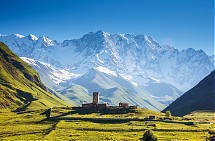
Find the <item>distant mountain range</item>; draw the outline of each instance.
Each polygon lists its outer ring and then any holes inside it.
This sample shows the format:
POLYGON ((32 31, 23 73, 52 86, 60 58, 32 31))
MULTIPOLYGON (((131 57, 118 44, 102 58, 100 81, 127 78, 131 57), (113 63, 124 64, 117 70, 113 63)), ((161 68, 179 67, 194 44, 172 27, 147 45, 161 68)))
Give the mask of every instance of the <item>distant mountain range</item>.
POLYGON ((0 109, 16 110, 19 111, 30 109, 30 110, 35 109, 33 110, 48 108, 54 106, 66 106, 67 104, 58 98, 47 92, 47 88, 44 86, 40 80, 38 73, 29 65, 22 60, 12 52, 10 50, 7 46, 0 42, 0 109))
POLYGON ((150 36, 125 34, 111 34, 101 31, 91 32, 79 39, 65 40, 62 42, 52 40, 45 36, 39 37, 39 38, 31 34, 27 36, 16 34, 5 36, 7 35, 0 35, 0 40, 9 46, 15 53, 32 66, 40 73, 41 79, 48 87, 66 95, 77 102, 77 104, 89 99, 93 90, 100 90, 104 94, 103 101, 114 104, 125 101, 134 104, 145 105, 144 101, 148 99, 148 101, 155 109, 162 109, 163 104, 168 105, 183 93, 194 86, 214 69, 214 56, 209 56, 202 50, 195 50, 191 48, 180 51, 179 50, 167 45, 161 45, 150 36), (81 96, 86 97, 82 99, 78 95, 73 93, 75 91, 81 92, 81 96), (150 99, 159 103, 156 104, 149 99, 150 99), (134 97, 138 95, 139 100, 134 97), (114 84, 111 88, 109 84, 114 84), (161 104, 160 108, 157 106, 161 104), (144 100, 140 100, 142 97, 144 100), (121 93, 126 95, 119 94, 121 93))
POLYGON ((187 114, 193 111, 200 110, 206 110, 215 111, 215 70, 210 73, 210 74, 197 84, 197 85, 177 99, 166 108, 165 107, 164 111, 171 111, 171 112, 173 115, 182 116, 187 114))

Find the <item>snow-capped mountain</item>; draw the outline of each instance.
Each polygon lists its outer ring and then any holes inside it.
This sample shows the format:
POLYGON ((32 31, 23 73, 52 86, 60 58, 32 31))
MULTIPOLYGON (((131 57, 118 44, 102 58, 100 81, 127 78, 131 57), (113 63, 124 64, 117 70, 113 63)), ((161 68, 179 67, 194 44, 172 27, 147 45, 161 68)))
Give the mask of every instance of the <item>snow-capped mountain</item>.
MULTIPOLYGON (((94 68, 90 69, 89 71, 82 75, 78 74, 74 74, 65 70, 54 67, 52 65, 24 57, 20 58, 31 65, 40 75, 42 81, 45 85, 54 90, 69 98, 74 101, 75 101, 76 105, 80 105, 84 101, 91 101, 91 95, 93 91, 98 91, 102 92, 105 97, 104 91, 114 87, 128 89, 123 93, 127 93, 129 91, 132 93, 141 93, 142 97, 145 95, 163 104, 168 105, 183 93, 173 86, 172 85, 160 82, 160 81, 147 78, 146 84, 142 87, 138 87, 137 83, 131 80, 127 77, 123 75, 118 74, 115 72, 101 66, 94 68), (138 88, 138 92, 136 91, 138 88), (99 77, 104 76, 106 77, 99 77)), ((118 100, 115 96, 111 99, 107 98, 105 99, 110 103, 116 105, 118 100), (115 99, 115 102, 112 101, 115 99)), ((132 102, 132 104, 138 104, 144 107, 142 102, 132 102)), ((158 106, 153 110, 162 110, 158 106)), ((114 91, 108 94, 111 95, 114 91)), ((129 98, 133 100, 133 97, 129 98)))
POLYGON ((25 57, 20 57, 21 59, 31 65, 39 74, 41 78, 41 81, 48 87, 52 89, 54 89, 59 88, 57 84, 65 82, 73 78, 78 77, 78 75, 72 73, 67 71, 67 70, 57 68, 52 66, 52 65, 42 62, 29 58, 25 57))
MULTIPOLYGON (((142 35, 120 34, 111 34, 101 31, 96 32, 90 32, 79 39, 65 40, 62 42, 58 42, 47 37, 43 36, 38 38, 31 34, 27 36, 23 36, 18 34, 8 35, 10 36, 0 35, 0 40, 9 46, 11 50, 18 54, 19 56, 31 58, 38 61, 47 63, 55 67, 62 69, 66 69, 68 72, 76 74, 86 74, 91 69, 100 68, 100 72, 102 71, 102 67, 111 71, 110 73, 119 75, 136 87, 140 87, 147 90, 150 94, 152 92, 149 87, 152 87, 151 79, 154 83, 159 82, 163 84, 168 84, 171 88, 172 93, 170 97, 169 93, 164 99, 171 99, 171 101, 181 94, 177 89, 181 91, 186 91, 195 85, 214 69, 214 57, 208 55, 202 50, 195 50, 191 48, 179 51, 179 50, 167 45, 161 45, 152 38, 153 37, 142 35), (149 89, 146 89, 147 85, 149 89)), ((154 98, 161 95, 153 93, 154 98)))

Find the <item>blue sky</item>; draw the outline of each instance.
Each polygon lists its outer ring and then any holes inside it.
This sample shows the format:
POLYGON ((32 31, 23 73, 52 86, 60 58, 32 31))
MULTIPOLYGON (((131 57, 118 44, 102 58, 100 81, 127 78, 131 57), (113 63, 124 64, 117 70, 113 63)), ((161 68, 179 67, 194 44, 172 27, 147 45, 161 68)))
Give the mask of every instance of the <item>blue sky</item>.
POLYGON ((61 41, 65 39, 79 38, 85 34, 91 31, 103 30, 109 33, 125 33, 150 35, 157 41, 162 44, 167 44, 172 45, 176 48, 180 49, 189 48, 202 49, 209 54, 214 54, 214 0, 1 0, 0 25, 0 34, 7 34, 18 33, 23 35, 27 35, 31 33, 37 36, 47 35, 49 38, 61 41))

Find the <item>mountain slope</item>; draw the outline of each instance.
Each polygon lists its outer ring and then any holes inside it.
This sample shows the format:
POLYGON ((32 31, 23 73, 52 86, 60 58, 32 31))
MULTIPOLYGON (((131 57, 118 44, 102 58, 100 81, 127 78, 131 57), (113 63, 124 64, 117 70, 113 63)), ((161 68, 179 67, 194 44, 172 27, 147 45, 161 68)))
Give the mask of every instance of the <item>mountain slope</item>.
MULTIPOLYGON (((39 74, 41 78, 41 81, 48 87, 56 91, 57 91, 66 97, 77 103, 72 105, 79 105, 85 101, 91 101, 91 97, 89 95, 87 89, 79 85, 83 83, 76 84, 75 85, 76 81, 74 81, 79 75, 71 73, 65 70, 56 68, 49 64, 45 63, 39 61, 24 57, 21 57, 22 61, 23 60, 32 66, 39 74)), ((140 77, 138 81, 143 83, 145 81, 144 87, 142 87, 138 88, 147 91, 150 95, 151 98, 165 105, 168 105, 183 93, 173 86, 169 84, 154 80, 148 78, 144 80, 144 78, 140 79, 140 77)), ((120 88, 122 86, 134 91, 134 86, 137 86, 137 83, 129 79, 128 76, 122 75, 120 75, 110 70, 100 66, 95 69, 90 69, 92 70, 96 70, 105 73, 107 73, 106 77, 112 78, 112 76, 118 76, 114 79, 112 80, 120 84, 120 86, 118 85, 113 85, 120 88)), ((104 82, 109 82, 102 78, 98 80, 104 82)), ((95 87, 95 84, 93 84, 90 89, 91 91, 92 87, 95 87)), ((92 74, 88 73, 84 76, 92 74)), ((103 89, 109 89, 110 87, 106 88, 106 87, 103 89)), ((84 80, 80 80, 84 82, 86 81, 84 80)), ((95 91, 95 89, 90 92, 95 91)), ((100 85, 102 84, 101 82, 100 85)))
POLYGON ((215 70, 210 73, 210 74, 197 84, 197 85, 177 99, 171 104, 166 108, 165 107, 164 111, 171 111, 172 114, 175 115, 181 116, 189 113, 193 111, 200 110, 208 110, 215 111, 215 70))
POLYGON ((4 108, 14 110, 36 109, 47 108, 53 106, 62 106, 67 104, 63 102, 63 101, 57 98, 46 91, 46 88, 42 83, 36 71, 33 70, 28 64, 21 60, 21 59, 8 49, 8 47, 2 43, 0 43, 0 108, 4 108))
POLYGON ((142 88, 149 93, 153 99, 157 100, 157 101, 162 103, 166 105, 167 107, 170 104, 176 99, 183 94, 183 92, 179 90, 175 87, 169 84, 161 82, 158 82, 151 80, 147 83, 145 84, 147 85, 142 88))
POLYGON ((24 57, 20 57, 21 59, 33 67, 39 74, 42 82, 48 87, 56 90, 61 88, 62 87, 58 84, 61 83, 66 82, 66 81, 71 79, 78 76, 76 76, 76 75, 67 71, 66 70, 57 68, 52 66, 52 65, 35 60, 30 58, 24 57))
POLYGON ((92 100, 92 96, 90 96, 88 90, 82 86, 77 84, 71 84, 73 85, 69 85, 71 86, 62 90, 57 91, 62 95, 66 97, 74 102, 74 105, 81 106, 82 103, 91 102, 92 100))

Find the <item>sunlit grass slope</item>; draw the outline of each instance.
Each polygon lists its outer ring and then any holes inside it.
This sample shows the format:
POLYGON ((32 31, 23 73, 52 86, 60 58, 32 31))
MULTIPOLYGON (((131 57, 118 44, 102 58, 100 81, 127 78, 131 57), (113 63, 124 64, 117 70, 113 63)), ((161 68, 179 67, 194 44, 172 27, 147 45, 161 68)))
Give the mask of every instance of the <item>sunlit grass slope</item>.
POLYGON ((113 141, 136 141, 141 139, 146 130, 151 130, 158 139, 158 141, 171 141, 175 140, 180 141, 204 141, 211 136, 208 132, 214 131, 215 127, 214 121, 211 120, 211 123, 205 120, 205 115, 206 113, 208 118, 214 116, 214 112, 207 112, 201 111, 195 112, 192 117, 188 118, 190 115, 183 117, 171 117, 171 119, 165 119, 165 114, 162 113, 140 108, 126 113, 109 113, 104 114, 103 111, 98 112, 96 111, 82 111, 72 109, 60 108, 54 108, 52 112, 52 116, 57 116, 60 120, 53 121, 57 122, 55 129, 45 136, 44 139, 51 140, 67 140, 102 141, 110 140, 113 141), (150 116, 154 116, 157 117, 153 120, 146 120, 144 119, 150 116), (198 119, 195 118, 198 117, 198 119))
POLYGON ((65 106, 66 104, 61 100, 46 91, 46 87, 44 86, 40 80, 38 73, 31 68, 28 64, 23 61, 9 49, 8 48, 7 46, 2 43, 0 43, 0 108, 3 109, 17 110, 36 109, 41 109, 50 107, 55 106, 65 106))
MULTIPOLYGON (((136 141, 141 139, 146 130, 151 130, 158 139, 158 141, 171 141, 175 140, 180 141, 204 141, 210 136, 209 132, 214 131, 215 127, 215 124, 197 122, 200 120, 204 119, 205 112, 197 112, 193 114, 192 118, 186 117, 172 117, 171 116, 172 120, 164 120, 165 115, 163 113, 151 111, 146 109, 139 109, 136 111, 127 113, 119 114, 103 114, 99 112, 84 114, 86 113, 81 113, 73 112, 75 109, 66 107, 59 108, 53 108, 53 112, 52 116, 58 116, 65 117, 68 119, 52 120, 43 120, 47 117, 43 114, 46 110, 41 110, 31 111, 20 114, 12 112, 8 112, 0 111, 0 140, 38 140, 57 141, 66 140, 79 141, 108 141, 106 140, 115 141, 136 141), (144 118, 151 115, 155 115, 157 119, 153 120, 144 120, 144 118), (189 124, 195 120, 196 124, 189 124), (194 117, 198 117, 198 120, 194 117), (102 117, 105 120, 101 120, 102 117), (123 119, 121 120, 115 120, 117 119, 123 119), (71 119, 76 118, 78 119, 71 119)), ((207 116, 212 116, 215 113, 207 112, 207 116)))

